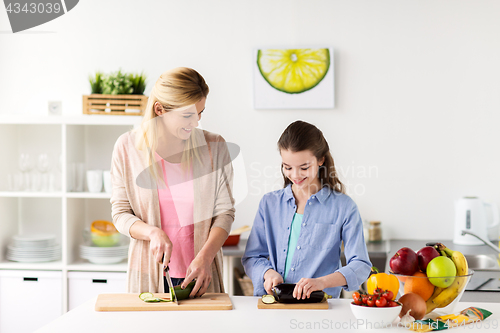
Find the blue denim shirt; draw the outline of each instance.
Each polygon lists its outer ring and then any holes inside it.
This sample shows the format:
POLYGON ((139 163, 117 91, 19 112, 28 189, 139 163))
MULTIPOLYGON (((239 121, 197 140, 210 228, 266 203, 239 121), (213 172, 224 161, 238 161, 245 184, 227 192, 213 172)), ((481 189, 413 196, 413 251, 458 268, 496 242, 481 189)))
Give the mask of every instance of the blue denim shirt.
MULTIPOLYGON (((310 197, 306 204, 300 234, 287 278, 287 283, 296 283, 302 278, 318 278, 338 271, 344 276, 347 282, 346 286, 325 289, 323 290, 334 297, 339 297, 342 287, 348 291, 357 290, 362 283, 368 278, 371 268, 371 263, 369 259, 364 239, 362 221, 356 205, 349 196, 336 192, 327 187, 323 187, 320 191, 310 197), (342 240, 344 244, 344 252, 346 259, 346 266, 342 267, 340 259, 342 240)), ((254 287, 254 295, 258 296, 266 294, 264 287, 264 273, 269 269, 273 269, 283 276, 285 268, 291 224, 297 208, 290 184, 289 187, 268 193, 261 200, 246 247, 242 262, 246 272, 252 280, 254 287)))

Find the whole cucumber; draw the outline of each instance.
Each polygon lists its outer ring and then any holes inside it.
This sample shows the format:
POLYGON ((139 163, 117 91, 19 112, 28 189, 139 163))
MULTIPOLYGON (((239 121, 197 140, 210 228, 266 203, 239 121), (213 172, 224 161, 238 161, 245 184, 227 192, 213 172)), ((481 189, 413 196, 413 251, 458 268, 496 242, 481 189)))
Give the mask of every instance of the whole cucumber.
POLYGON ((195 281, 191 281, 187 286, 185 289, 182 289, 180 285, 174 287, 175 294, 177 298, 177 300, 183 300, 189 298, 189 295, 193 289, 195 285, 195 281))
POLYGON ((293 291, 295 287, 295 284, 283 283, 278 285, 273 288, 273 295, 278 303, 318 303, 322 301, 325 297, 325 293, 320 290, 312 292, 309 298, 303 299, 297 299, 293 297, 293 291))

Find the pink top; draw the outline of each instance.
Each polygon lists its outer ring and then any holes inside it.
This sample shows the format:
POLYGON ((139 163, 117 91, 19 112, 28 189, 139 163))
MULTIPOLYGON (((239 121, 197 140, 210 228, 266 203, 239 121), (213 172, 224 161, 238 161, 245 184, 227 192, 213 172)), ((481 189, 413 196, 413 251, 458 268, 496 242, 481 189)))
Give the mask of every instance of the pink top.
POLYGON ((187 268, 194 259, 194 231, 193 204, 194 200, 193 187, 193 172, 192 168, 186 172, 182 168, 181 164, 176 164, 170 163, 164 160, 158 155, 156 155, 157 161, 161 161, 163 176, 167 183, 167 187, 158 189, 161 223, 162 230, 165 232, 171 241, 173 246, 169 267, 169 273, 172 278, 185 278, 187 268))

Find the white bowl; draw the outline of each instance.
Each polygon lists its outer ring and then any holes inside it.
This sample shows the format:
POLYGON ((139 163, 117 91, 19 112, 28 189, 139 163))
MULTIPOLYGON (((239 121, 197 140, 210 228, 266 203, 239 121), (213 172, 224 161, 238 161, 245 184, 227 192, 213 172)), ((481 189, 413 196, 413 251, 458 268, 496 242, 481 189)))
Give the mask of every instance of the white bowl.
POLYGON ((376 328, 385 328, 390 326, 399 315, 400 311, 401 313, 402 306, 400 305, 393 307, 370 307, 358 305, 351 303, 350 306, 352 312, 356 318, 356 319, 365 321, 362 325, 363 327, 376 328))

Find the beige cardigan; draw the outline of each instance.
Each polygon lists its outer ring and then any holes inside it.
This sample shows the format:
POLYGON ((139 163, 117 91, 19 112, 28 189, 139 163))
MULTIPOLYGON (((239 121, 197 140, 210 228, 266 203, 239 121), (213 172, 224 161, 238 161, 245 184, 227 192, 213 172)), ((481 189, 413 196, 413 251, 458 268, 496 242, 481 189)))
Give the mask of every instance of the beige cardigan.
MULTIPOLYGON (((130 131, 120 136, 114 146, 111 169, 112 192, 111 199, 113 221, 119 232, 130 237, 127 283, 127 289, 129 293, 152 292, 164 292, 162 265, 156 262, 149 248, 149 242, 132 238, 130 234, 130 228, 134 222, 140 220, 148 224, 161 228, 161 223, 157 185, 146 166, 142 153, 135 148, 134 132, 130 131)), ((196 256, 207 241, 210 230, 214 227, 220 227, 229 233, 234 217, 234 200, 232 194, 233 171, 230 156, 224 139, 219 135, 198 129, 194 129, 191 135, 196 135, 201 163, 195 159, 193 163, 194 211, 194 252, 196 256)), ((207 292, 225 292, 222 280, 222 250, 219 250, 211 266, 212 274, 212 280, 207 292)))

